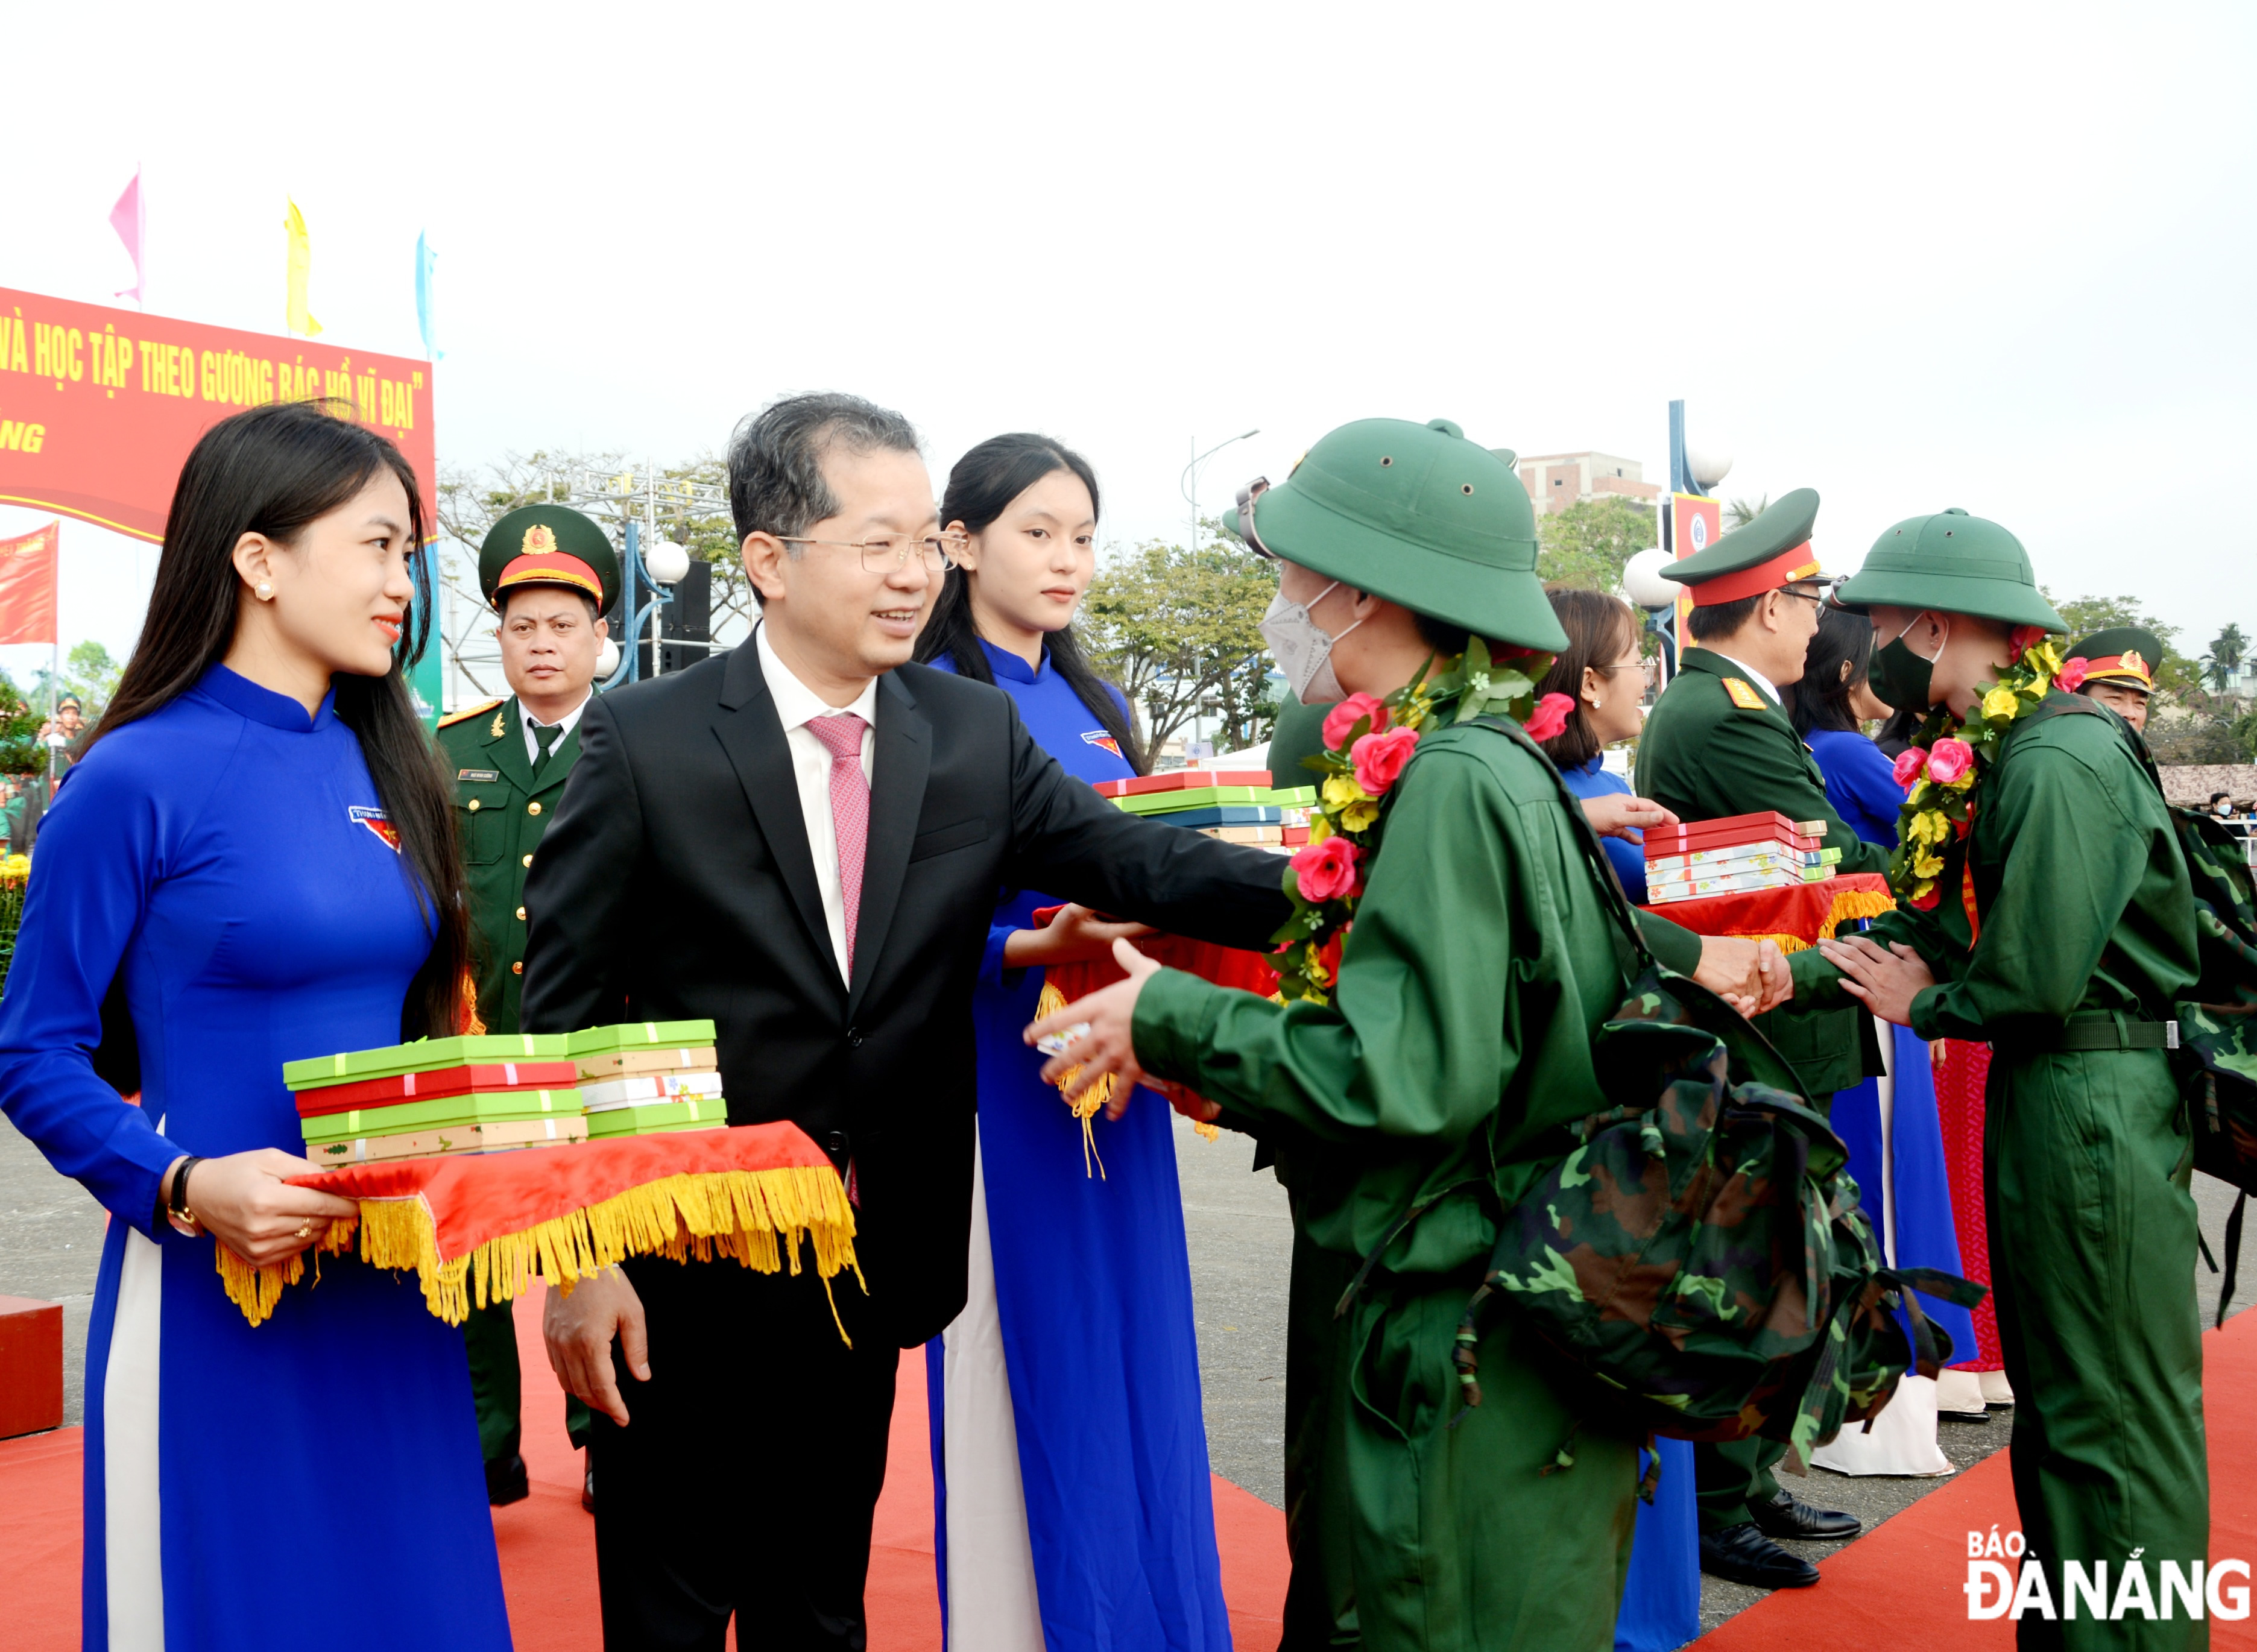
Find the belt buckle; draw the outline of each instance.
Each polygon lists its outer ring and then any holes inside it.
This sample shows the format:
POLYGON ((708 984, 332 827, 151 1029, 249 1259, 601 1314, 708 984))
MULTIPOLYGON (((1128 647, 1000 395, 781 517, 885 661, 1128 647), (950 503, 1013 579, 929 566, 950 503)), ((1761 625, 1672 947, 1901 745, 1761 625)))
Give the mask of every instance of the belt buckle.
POLYGON ((2164 1022, 2166 1050, 2176 1050, 2181 1047, 2180 1041, 2179 1022, 2176 1020, 2170 1020, 2164 1022))

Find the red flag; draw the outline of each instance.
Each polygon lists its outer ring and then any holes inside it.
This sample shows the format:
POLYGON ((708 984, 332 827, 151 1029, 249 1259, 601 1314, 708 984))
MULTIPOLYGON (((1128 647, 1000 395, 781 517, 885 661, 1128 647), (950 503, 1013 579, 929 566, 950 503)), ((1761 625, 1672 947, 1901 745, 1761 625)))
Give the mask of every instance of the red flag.
POLYGON ((59 523, 52 521, 32 533, 0 541, 0 645, 57 642, 57 592, 59 523))

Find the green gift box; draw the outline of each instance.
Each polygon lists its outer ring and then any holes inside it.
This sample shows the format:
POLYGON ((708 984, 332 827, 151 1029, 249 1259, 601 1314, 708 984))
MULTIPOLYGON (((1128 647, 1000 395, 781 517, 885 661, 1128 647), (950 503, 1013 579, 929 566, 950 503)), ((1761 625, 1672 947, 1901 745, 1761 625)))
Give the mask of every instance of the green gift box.
POLYGON ((1113 800, 1122 811, 1141 815, 1172 813, 1206 807, 1260 803, 1268 800, 1269 788, 1236 786, 1218 786, 1177 790, 1159 791, 1119 797, 1113 800))
POLYGON ((580 1091, 575 1088, 524 1091, 491 1092, 428 1098, 385 1106, 349 1110, 303 1118, 303 1139, 309 1143, 391 1135, 479 1124, 530 1119, 550 1116, 577 1116, 581 1111, 580 1091))
POLYGON ((726 1102, 720 1097, 687 1098, 675 1101, 617 1107, 586 1116, 591 1139, 649 1133, 668 1129, 715 1127, 727 1124, 726 1102))
POLYGON ((583 1029, 568 1035, 570 1056, 577 1056, 656 1046, 683 1048, 711 1047, 717 1040, 717 1027, 711 1019, 612 1025, 583 1029))
POLYGON ((567 1035, 517 1034, 463 1035, 288 1062, 282 1067, 285 1084, 294 1091, 343 1081, 386 1077, 478 1063, 565 1059, 570 1055, 567 1035))

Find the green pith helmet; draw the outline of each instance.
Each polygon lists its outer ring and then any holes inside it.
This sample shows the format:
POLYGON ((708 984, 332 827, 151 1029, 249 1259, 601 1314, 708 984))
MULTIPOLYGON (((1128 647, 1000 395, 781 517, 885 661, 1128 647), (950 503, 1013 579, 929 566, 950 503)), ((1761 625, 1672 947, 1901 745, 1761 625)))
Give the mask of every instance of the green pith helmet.
POLYGON ((2037 590, 2028 555, 2019 540, 2002 526, 1953 507, 1935 515, 1908 519, 1884 532, 1869 552, 1860 570, 1837 588, 1833 600, 1853 612, 1884 606, 1963 614, 2066 634, 2070 628, 2037 590))
POLYGON ((2078 641, 2062 652, 2065 659, 2083 658, 2086 662, 2085 681, 2111 682, 2147 694, 2154 691, 2154 674, 2163 660, 2164 646, 2157 635, 2142 627, 2123 626, 2103 630, 2078 641))
POLYGON ((1284 484, 1252 494, 1246 509, 1226 512, 1225 525, 1255 547, 1483 638, 1556 653, 1568 643, 1535 572, 1537 546, 1532 507, 1511 458, 1468 441, 1458 425, 1443 419, 1422 424, 1372 418, 1337 427, 1312 447, 1284 484))
POLYGON ((563 506, 544 504, 514 509, 497 521, 485 540, 479 559, 480 586, 488 602, 499 610, 507 590, 528 584, 570 588, 598 600, 599 614, 610 611, 619 594, 620 573, 618 558, 603 530, 584 514, 563 506))
POLYGON ((1790 491, 1740 527, 1723 535, 1713 544, 1659 570, 1663 577, 1688 586, 1695 606, 1712 606, 1763 594, 1793 584, 1822 578, 1822 570, 1809 543, 1821 498, 1814 489, 1803 488, 1790 491))

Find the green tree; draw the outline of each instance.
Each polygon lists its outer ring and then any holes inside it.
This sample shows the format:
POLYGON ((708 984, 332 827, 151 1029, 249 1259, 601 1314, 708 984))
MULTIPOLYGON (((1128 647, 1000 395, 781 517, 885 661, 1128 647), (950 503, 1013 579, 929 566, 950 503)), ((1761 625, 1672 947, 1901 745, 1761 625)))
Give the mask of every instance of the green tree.
POLYGON ((1266 738, 1274 712, 1269 680, 1272 667, 1258 625, 1276 591, 1276 565, 1232 539, 1220 537, 1194 549, 1153 540, 1109 556, 1086 593, 1077 629, 1086 648, 1142 711, 1147 750, 1156 749, 1200 714, 1219 718, 1218 738, 1233 749, 1266 738))
POLYGON ((2229 693, 2232 679, 2244 660, 2246 642, 2237 623, 2229 623, 2213 640, 2201 663, 2216 693, 2229 693))
MULTIPOLYGON (((84 723, 90 726, 99 719, 116 690, 124 663, 114 659, 102 642, 88 639, 73 646, 65 656, 62 670, 53 684, 56 695, 73 694, 80 699, 84 723)), ((44 715, 50 687, 50 673, 44 668, 35 673, 30 702, 44 715)))
POLYGON ((2048 587, 2040 586, 2041 593, 2070 627, 2070 635, 2061 640, 2063 647, 2098 631, 2121 626, 2137 626, 2151 631, 2164 646, 2164 660, 2151 663, 2159 693, 2181 697, 2200 688, 2201 674, 2197 665, 2176 650, 2175 640, 2180 630, 2146 614, 2137 597, 2082 597, 2065 600, 2055 597, 2048 587))
POLYGON ((45 720, 46 700, 43 689, 35 698, 20 688, 4 671, 0 671, 0 773, 24 774, 44 769, 46 759, 46 749, 36 740, 39 728, 45 720))
POLYGON ((1578 502, 1538 519, 1538 575, 1544 581, 1610 592, 1619 589, 1624 565, 1632 555, 1656 544, 1656 526, 1652 512, 1620 495, 1604 495, 1578 502))
POLYGON ((1771 502, 1767 493, 1752 503, 1744 499, 1733 499, 1724 507, 1723 515, 1730 528, 1735 529, 1747 526, 1767 509, 1771 502))

